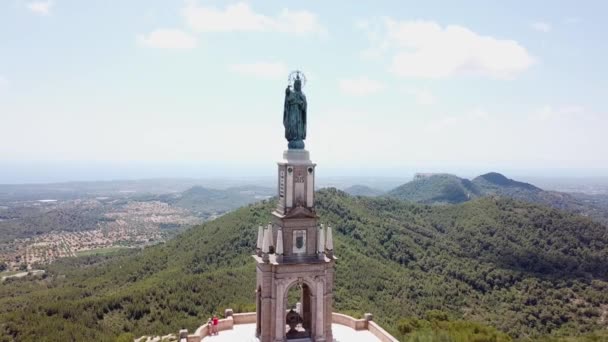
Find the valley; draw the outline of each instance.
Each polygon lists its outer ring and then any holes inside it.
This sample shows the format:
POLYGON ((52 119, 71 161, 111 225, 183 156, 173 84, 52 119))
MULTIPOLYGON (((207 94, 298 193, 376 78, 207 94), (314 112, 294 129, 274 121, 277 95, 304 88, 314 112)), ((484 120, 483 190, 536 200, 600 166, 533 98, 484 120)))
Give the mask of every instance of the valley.
POLYGON ((30 270, 55 261, 60 258, 99 253, 107 253, 125 248, 139 248, 164 242, 186 228, 215 218, 243 205, 268 197, 270 190, 262 187, 250 188, 211 189, 195 186, 183 192, 140 192, 136 190, 120 190, 106 189, 103 193, 89 192, 87 186, 74 186, 67 197, 64 190, 49 190, 47 186, 41 186, 38 190, 29 185, 10 192, 0 193, 0 252, 0 264, 5 271, 30 270), (48 199, 51 195, 58 199, 48 199))

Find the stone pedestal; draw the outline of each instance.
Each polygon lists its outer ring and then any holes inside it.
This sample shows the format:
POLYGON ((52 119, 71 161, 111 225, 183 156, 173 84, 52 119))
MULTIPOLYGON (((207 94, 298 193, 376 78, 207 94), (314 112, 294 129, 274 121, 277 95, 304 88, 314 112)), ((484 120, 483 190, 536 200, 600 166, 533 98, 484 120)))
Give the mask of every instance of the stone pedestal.
POLYGON ((283 160, 278 163, 278 190, 279 200, 276 212, 282 215, 287 214, 290 210, 298 207, 307 208, 311 210, 314 208, 314 174, 316 165, 310 161, 309 152, 305 150, 288 150, 283 153, 283 160))
POLYGON ((257 327, 256 336, 263 342, 287 341, 287 324, 288 300, 287 296, 290 289, 295 286, 301 289, 301 324, 303 331, 297 336, 289 336, 294 338, 317 342, 333 341, 331 329, 331 316, 333 304, 334 258, 323 254, 324 246, 320 246, 318 217, 315 211, 314 194, 315 164, 311 162, 309 152, 305 150, 289 150, 284 152, 282 161, 278 162, 278 204, 272 215, 273 240, 277 246, 277 238, 281 238, 281 255, 274 254, 254 255, 257 267, 257 327))

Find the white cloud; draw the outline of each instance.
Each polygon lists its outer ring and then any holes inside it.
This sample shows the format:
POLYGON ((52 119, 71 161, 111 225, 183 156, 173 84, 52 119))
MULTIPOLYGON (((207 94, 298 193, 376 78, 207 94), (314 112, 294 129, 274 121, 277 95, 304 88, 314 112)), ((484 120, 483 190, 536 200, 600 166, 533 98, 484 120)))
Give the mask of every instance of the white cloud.
POLYGON ((244 75, 257 77, 261 78, 272 79, 277 79, 285 77, 288 73, 288 70, 284 63, 280 62, 257 62, 253 63, 233 64, 229 66, 229 70, 232 72, 244 75))
POLYGON ((52 6, 53 6, 53 1, 49 0, 45 0, 47 1, 35 1, 27 3, 27 5, 28 9, 37 14, 42 15, 50 15, 52 6))
POLYGON ((191 49, 197 47, 197 41, 195 37, 184 31, 177 29, 157 29, 146 35, 137 35, 137 42, 144 46, 153 48, 172 49, 191 49))
POLYGON ((410 90, 406 90, 406 93, 413 95, 416 100, 417 103, 421 105, 430 105, 435 103, 436 101, 436 97, 427 89, 408 89, 410 90))
POLYGON ((351 95, 358 95, 356 96, 368 95, 379 92, 385 88, 384 84, 378 81, 366 78, 367 77, 359 77, 361 78, 339 80, 339 88, 343 93, 351 95))
POLYGON ((494 78, 511 78, 530 67, 535 63, 534 59, 524 47, 514 40, 502 39, 481 35, 465 27, 456 25, 441 26, 437 23, 432 21, 397 21, 387 18, 380 22, 380 29, 377 25, 366 30, 367 35, 373 45, 371 50, 380 53, 390 52, 393 56, 390 70, 399 76, 408 77, 431 78, 445 78, 457 75, 469 74, 486 76, 494 78))
POLYGON ((546 33, 550 32, 552 30, 552 26, 549 23, 541 21, 538 21, 533 23, 532 22, 531 26, 533 29, 541 32, 546 33))
POLYGON ((201 6, 192 0, 182 11, 188 25, 194 30, 200 32, 222 32, 253 31, 262 32, 275 31, 300 35, 313 34, 326 34, 326 29, 318 22, 316 14, 305 10, 299 11, 291 11, 285 8, 275 16, 269 16, 255 12, 247 3, 241 2, 227 6, 223 9, 201 6))
POLYGON ((588 113, 584 107, 576 105, 569 106, 555 107, 547 105, 535 111, 530 114, 530 118, 535 121, 540 121, 545 122, 562 119, 577 118, 589 117, 590 113, 588 113))

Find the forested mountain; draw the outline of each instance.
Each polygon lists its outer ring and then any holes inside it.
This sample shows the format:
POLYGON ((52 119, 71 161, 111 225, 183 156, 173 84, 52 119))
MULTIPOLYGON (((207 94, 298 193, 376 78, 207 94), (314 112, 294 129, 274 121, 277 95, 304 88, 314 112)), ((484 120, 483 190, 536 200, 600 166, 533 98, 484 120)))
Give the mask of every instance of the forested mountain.
POLYGON ((404 184, 388 192, 387 196, 413 202, 428 204, 451 204, 462 203, 481 196, 501 196, 533 203, 541 204, 587 216, 603 224, 608 225, 608 196, 576 194, 543 190, 531 184, 510 179, 499 173, 492 172, 476 177, 472 181, 449 174, 437 174, 419 178, 404 184))
MULTIPOLYGON (((335 310, 354 315, 372 311, 377 321, 402 340, 456 340, 499 341, 569 335, 573 336, 592 331, 600 331, 579 341, 601 341, 608 321, 608 233, 606 227, 582 217, 541 206, 500 197, 486 197, 451 206, 433 206, 409 203, 391 198, 352 197, 341 191, 327 189, 317 192, 318 212, 322 221, 334 226, 337 263, 335 310)), ((182 328, 195 329, 212 313, 231 307, 238 311, 254 311, 255 266, 251 256, 255 246, 257 226, 269 221, 274 201, 266 201, 236 210, 215 220, 193 228, 164 244, 109 257, 70 258, 51 265, 43 278, 6 280, 0 287, 0 341, 34 341, 43 336, 50 341, 86 340, 111 341, 121 333, 132 332, 135 336, 175 332, 182 328)))
POLYGON ((531 184, 517 181, 510 179, 499 173, 492 172, 477 177, 472 180, 473 184, 478 188, 483 195, 498 195, 534 203, 538 203, 548 205, 560 209, 565 209, 575 211, 579 211, 583 209, 581 203, 574 197, 570 194, 552 191, 545 191, 531 184))
POLYGON ((353 185, 344 189, 344 193, 345 192, 353 196, 360 196, 375 197, 383 194, 385 193, 381 190, 377 189, 367 186, 363 185, 353 185))
POLYGON ((395 188, 388 193, 388 196, 408 201, 430 204, 445 203, 461 203, 480 196, 480 190, 469 180, 449 174, 435 174, 425 177, 419 178, 395 188))
POLYGON ((520 182, 510 179, 499 173, 492 172, 476 177, 472 181, 449 174, 433 174, 419 177, 392 190, 387 195, 404 200, 430 204, 461 203, 472 199, 481 196, 499 195, 537 203, 543 203, 547 202, 548 193, 539 188, 527 183, 520 182))
POLYGON ((484 191, 484 193, 501 193, 510 191, 517 192, 521 192, 525 191, 532 192, 538 192, 543 190, 531 184, 517 181, 510 179, 499 173, 491 172, 479 176, 473 179, 473 183, 478 187, 484 191))

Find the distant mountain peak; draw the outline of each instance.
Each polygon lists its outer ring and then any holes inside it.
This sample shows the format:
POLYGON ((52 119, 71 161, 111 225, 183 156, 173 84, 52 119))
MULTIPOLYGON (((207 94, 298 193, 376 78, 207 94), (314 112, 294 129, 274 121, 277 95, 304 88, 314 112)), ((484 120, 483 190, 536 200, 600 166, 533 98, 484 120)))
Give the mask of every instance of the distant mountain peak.
POLYGON ((465 202, 477 197, 498 195, 536 203, 549 203, 554 204, 557 197, 531 184, 510 179, 498 172, 488 172, 471 180, 446 173, 417 173, 413 180, 398 187, 388 192, 387 196, 415 202, 431 204, 452 204, 465 202))
POLYGON ((497 172, 491 172, 478 176, 485 179, 491 182, 497 184, 507 185, 508 183, 514 181, 497 172))
POLYGON ((398 198, 404 200, 425 203, 459 203, 467 201, 473 198, 478 197, 479 191, 475 185, 470 181, 451 174, 443 173, 436 173, 432 174, 417 174, 413 180, 394 189, 389 192, 387 196, 398 198))
POLYGON ((523 182, 516 181, 508 178, 501 174, 496 172, 490 172, 479 176, 472 180, 475 183, 488 183, 495 186, 502 187, 512 187, 521 188, 527 190, 536 191, 540 191, 541 189, 531 184, 523 182))

